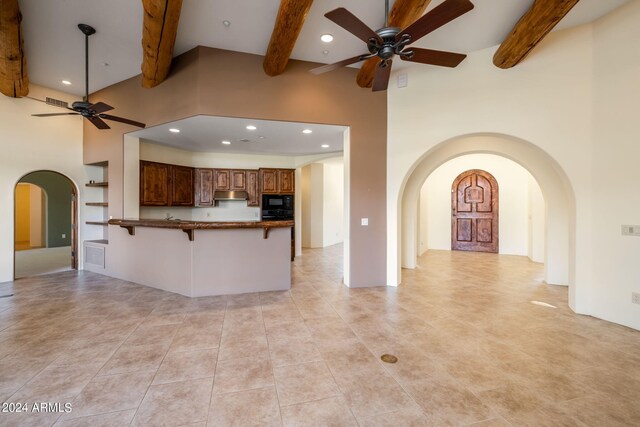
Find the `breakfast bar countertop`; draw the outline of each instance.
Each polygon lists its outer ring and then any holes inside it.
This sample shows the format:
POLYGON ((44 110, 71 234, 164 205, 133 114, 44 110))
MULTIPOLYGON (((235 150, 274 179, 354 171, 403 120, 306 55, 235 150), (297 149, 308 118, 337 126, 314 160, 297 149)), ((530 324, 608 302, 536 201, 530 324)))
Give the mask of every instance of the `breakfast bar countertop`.
POLYGON ((117 225, 124 228, 131 227, 149 227, 156 228, 204 230, 207 229, 229 229, 252 228, 273 228, 290 227, 294 226, 294 220, 276 221, 201 221, 185 220, 163 219, 111 219, 107 222, 111 225, 117 225))

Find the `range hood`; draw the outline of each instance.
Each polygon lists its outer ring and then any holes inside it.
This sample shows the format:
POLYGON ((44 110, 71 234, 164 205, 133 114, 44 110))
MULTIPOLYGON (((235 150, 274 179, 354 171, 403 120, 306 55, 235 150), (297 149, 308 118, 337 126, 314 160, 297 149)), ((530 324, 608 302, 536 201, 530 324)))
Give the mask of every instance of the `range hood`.
POLYGON ((216 190, 214 193, 214 201, 243 201, 248 200, 248 193, 245 191, 228 191, 216 190))

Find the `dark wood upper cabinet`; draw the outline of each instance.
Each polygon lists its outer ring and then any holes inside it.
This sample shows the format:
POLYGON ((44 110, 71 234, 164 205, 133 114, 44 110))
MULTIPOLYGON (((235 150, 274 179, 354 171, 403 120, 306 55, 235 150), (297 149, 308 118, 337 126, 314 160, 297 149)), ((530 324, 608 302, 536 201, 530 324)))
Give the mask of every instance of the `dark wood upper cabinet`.
POLYGON ((193 168, 147 161, 140 161, 140 206, 194 206, 194 177, 193 168))
POLYGON ((230 190, 230 170, 226 169, 214 169, 214 190, 230 190))
POLYGON ((170 173, 170 165, 159 163, 140 161, 140 206, 168 206, 170 201, 169 181, 170 173))
POLYGON ((293 194, 295 191, 295 169, 260 169, 260 186, 261 194, 293 194))
POLYGON ((259 184, 258 179, 258 170, 246 170, 246 189, 248 196, 247 206, 254 207, 260 206, 259 184))
POLYGON ((203 207, 212 206, 214 205, 213 194, 214 190, 213 181, 213 169, 195 169, 195 206, 203 207))
POLYGON ((286 194, 288 193, 293 194, 295 191, 295 169, 278 169, 279 178, 278 176, 279 190, 279 194, 286 194))
POLYGON ((186 206, 209 207, 215 206, 214 194, 216 190, 230 191, 246 191, 248 195, 247 206, 254 207, 260 206, 261 194, 293 194, 295 190, 295 169, 262 169, 258 170, 195 168, 147 161, 140 161, 140 206, 186 206))
POLYGON ((230 190, 246 190, 246 174, 245 170, 230 170, 230 190))
POLYGON ((194 173, 193 168, 175 165, 171 165, 171 198, 170 202, 172 206, 194 206, 194 173))
POLYGON ((278 169, 259 169, 260 191, 261 194, 278 194, 278 169))

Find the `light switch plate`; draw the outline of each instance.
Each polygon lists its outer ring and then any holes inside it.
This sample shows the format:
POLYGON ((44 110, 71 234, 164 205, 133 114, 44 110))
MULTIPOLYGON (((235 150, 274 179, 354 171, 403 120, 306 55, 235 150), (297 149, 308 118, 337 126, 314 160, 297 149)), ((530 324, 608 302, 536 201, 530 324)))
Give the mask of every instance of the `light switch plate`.
POLYGON ((368 226, 368 218, 361 218, 361 225, 364 226, 368 226))
POLYGON ((399 88, 403 88, 408 86, 408 74, 406 73, 399 73, 397 77, 397 87, 399 88))
POLYGON ((640 236, 640 225, 621 225, 622 235, 627 236, 640 236))

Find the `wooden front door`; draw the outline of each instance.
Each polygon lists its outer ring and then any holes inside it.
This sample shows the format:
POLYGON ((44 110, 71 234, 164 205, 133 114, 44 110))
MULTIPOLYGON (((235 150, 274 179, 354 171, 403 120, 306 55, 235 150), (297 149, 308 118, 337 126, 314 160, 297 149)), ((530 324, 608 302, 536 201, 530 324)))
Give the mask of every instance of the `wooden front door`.
POLYGON ((469 170, 459 175, 455 180, 452 186, 452 213, 451 222, 452 250, 487 252, 498 253, 498 184, 494 177, 487 172, 480 170, 469 170))

